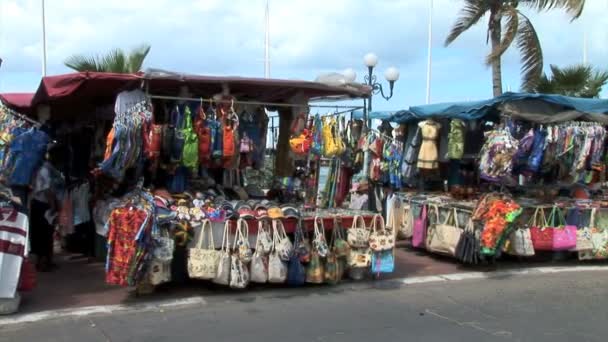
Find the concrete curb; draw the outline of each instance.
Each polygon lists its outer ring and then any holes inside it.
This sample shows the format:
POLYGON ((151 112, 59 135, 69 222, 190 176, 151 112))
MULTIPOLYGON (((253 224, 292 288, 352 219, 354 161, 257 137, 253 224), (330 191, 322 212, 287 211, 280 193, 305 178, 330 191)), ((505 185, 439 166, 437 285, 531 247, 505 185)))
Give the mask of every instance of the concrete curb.
MULTIPOLYGON (((19 324, 32 323, 53 319, 64 318, 79 318, 93 315, 131 312, 154 311, 161 312, 166 309, 201 306, 207 305, 205 298, 200 296, 194 296, 180 299, 159 301, 142 304, 93 306, 58 310, 51 310, 0 318, 0 327, 19 324)), ((375 281, 365 283, 348 283, 341 285, 350 290, 381 288, 383 284, 394 284, 402 286, 431 283, 450 282, 484 279, 500 279, 505 277, 580 272, 597 272, 608 271, 608 266, 574 266, 552 267, 541 267, 485 272, 470 272, 405 278, 375 281)), ((255 297, 266 297, 265 295, 255 297)))

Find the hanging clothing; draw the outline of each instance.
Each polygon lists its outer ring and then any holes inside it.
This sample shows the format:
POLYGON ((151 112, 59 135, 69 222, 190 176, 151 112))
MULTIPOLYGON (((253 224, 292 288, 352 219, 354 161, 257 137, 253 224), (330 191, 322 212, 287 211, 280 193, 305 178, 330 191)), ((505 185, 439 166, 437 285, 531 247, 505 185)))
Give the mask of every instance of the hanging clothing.
POLYGON ((8 181, 11 186, 29 186, 36 170, 39 168, 44 158, 50 138, 45 132, 35 129, 30 129, 21 134, 15 136, 10 145, 9 151, 8 160, 5 166, 5 171, 8 175, 8 181))
POLYGON ((409 142, 407 143, 405 152, 401 168, 404 182, 411 185, 413 182, 416 170, 415 165, 420 148, 422 137, 421 131, 420 127, 414 126, 410 126, 410 128, 415 130, 414 134, 408 134, 408 138, 409 142))
POLYGON ((28 237, 29 231, 28 217, 24 214, 19 212, 13 208, 4 208, 0 210, 0 298, 14 298, 19 281, 23 259, 27 256, 29 249, 28 237))
POLYGON ((420 169, 438 169, 438 156, 437 139, 441 126, 440 124, 430 120, 425 120, 418 124, 421 130, 422 138, 422 142, 418 156, 417 167, 420 169))
POLYGON ((462 159, 464 154, 464 146, 465 128, 465 124, 462 120, 458 119, 453 119, 450 123, 450 130, 448 136, 448 159, 462 159))

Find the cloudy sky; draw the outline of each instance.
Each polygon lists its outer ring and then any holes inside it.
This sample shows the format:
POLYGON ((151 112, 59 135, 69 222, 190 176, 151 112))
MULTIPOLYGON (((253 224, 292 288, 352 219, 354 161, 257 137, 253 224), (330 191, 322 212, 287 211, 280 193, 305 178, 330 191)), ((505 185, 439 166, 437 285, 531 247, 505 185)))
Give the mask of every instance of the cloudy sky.
MULTIPOLYGON (((48 60, 48 74, 58 74, 70 71, 61 62, 73 53, 98 54, 115 47, 129 48, 145 42, 153 46, 145 66, 192 73, 222 75, 263 76, 264 10, 266 0, 90 0, 46 0, 48 60)), ((374 106, 378 110, 398 109, 425 103, 428 0, 270 0, 271 77, 313 80, 319 73, 354 68, 360 77, 364 71, 362 56, 371 50, 380 57, 378 71, 381 78, 385 68, 395 65, 401 70, 401 79, 397 82, 395 98, 388 102, 376 100, 374 106)), ((491 97, 491 75, 483 60, 488 49, 483 24, 466 33, 452 46, 445 48, 442 44, 462 5, 461 0, 434 0, 432 102, 481 99, 491 97)), ((0 73, 0 92, 35 91, 40 81, 41 69, 41 0, 0 0, 0 56, 4 61, 0 73)), ((539 14, 529 13, 541 39, 546 64, 565 65, 582 62, 584 30, 588 32, 588 58, 591 63, 608 69, 608 0, 587 0, 587 6, 582 18, 572 24, 561 11, 539 14)), ((513 49, 504 58, 504 85, 515 91, 519 88, 519 67, 517 51, 513 49)))

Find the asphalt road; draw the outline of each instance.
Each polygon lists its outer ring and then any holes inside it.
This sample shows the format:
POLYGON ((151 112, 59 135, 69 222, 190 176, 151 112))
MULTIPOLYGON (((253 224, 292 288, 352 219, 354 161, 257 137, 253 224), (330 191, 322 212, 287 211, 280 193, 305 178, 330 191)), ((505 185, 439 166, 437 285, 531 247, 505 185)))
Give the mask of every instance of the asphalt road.
POLYGON ((205 297, 205 302, 200 305, 164 310, 123 313, 54 320, 18 325, 0 326, 0 341, 195 341, 292 341, 442 341, 604 341, 608 335, 608 272, 579 272, 569 273, 504 277, 500 279, 471 280, 398 286, 386 282, 374 289, 354 290, 347 287, 275 290, 255 295, 243 293, 205 297))

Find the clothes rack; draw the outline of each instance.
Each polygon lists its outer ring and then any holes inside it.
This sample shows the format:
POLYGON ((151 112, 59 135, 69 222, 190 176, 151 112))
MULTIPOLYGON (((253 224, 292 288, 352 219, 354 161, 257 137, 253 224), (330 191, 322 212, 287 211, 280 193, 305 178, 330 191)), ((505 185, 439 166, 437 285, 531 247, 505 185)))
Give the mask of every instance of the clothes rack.
MULTIPOLYGON (((350 109, 344 112, 347 112, 359 109, 363 109, 363 106, 334 105, 297 104, 285 103, 265 102, 253 101, 249 101, 235 100, 231 102, 235 104, 256 105, 272 107, 298 107, 321 108, 347 108, 350 109)), ((170 96, 158 95, 151 95, 151 94, 147 96, 152 99, 158 99, 182 101, 195 101, 209 103, 217 102, 221 102, 222 100, 217 101, 212 99, 195 98, 185 97, 170 96)))

